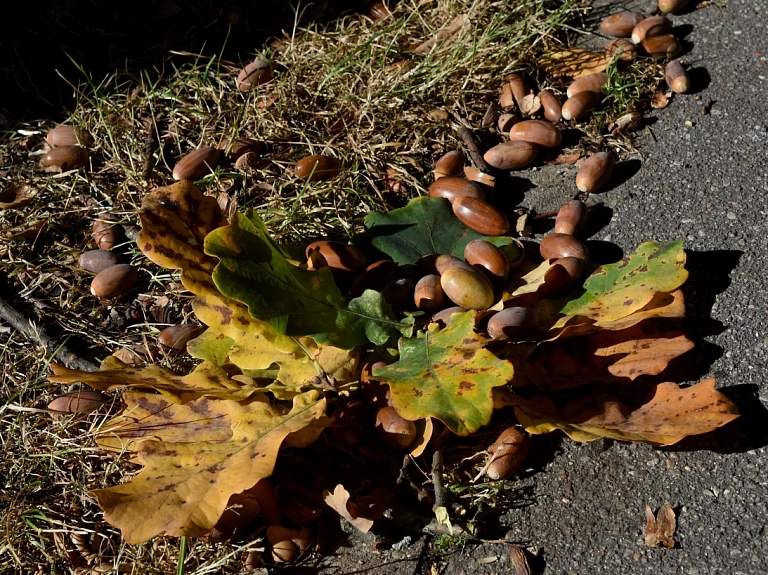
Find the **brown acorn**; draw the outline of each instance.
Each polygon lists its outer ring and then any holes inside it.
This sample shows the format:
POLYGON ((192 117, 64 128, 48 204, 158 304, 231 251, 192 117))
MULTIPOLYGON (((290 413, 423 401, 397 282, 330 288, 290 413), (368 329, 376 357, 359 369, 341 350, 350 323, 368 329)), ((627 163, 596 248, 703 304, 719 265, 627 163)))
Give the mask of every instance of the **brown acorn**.
POLYGON ((644 19, 637 24, 633 30, 631 36, 632 43, 639 44, 654 36, 659 36, 668 34, 672 32, 672 22, 665 16, 654 16, 644 19))
POLYGON ((485 474, 492 480, 504 480, 520 471, 525 463, 530 446, 530 437, 521 427, 510 427, 502 432, 497 439, 488 449, 489 456, 485 474))
POLYGON ((562 116, 564 120, 581 120, 588 116, 594 109, 598 107, 601 101, 601 95, 595 92, 587 91, 582 91, 569 98, 562 106, 562 116))
POLYGON ((647 55, 653 58, 674 58, 682 52, 682 47, 677 38, 671 34, 656 36, 647 39, 640 44, 647 55))
POLYGON ((591 193, 600 189, 609 181, 615 166, 615 162, 611 154, 607 152, 598 152, 589 157, 581 167, 576 176, 576 184, 578 189, 583 192, 591 193))
POLYGON ((552 260, 552 265, 545 274, 544 281, 536 291, 543 298, 548 299, 560 297, 569 291, 576 283, 580 279, 583 272, 585 260, 575 257, 565 257, 552 260))
POLYGON ((434 312, 442 308, 445 300, 445 294, 441 285, 441 280, 439 275, 435 274, 427 274, 420 279, 416 284, 414 290, 414 300, 416 307, 420 310, 427 312, 434 312))
POLYGON ((448 176, 458 177, 463 175, 463 169, 466 159, 464 153, 460 150, 452 150, 440 157, 435 164, 434 171, 434 176, 435 180, 448 176))
POLYGON ((112 403, 112 398, 104 393, 94 390, 83 389, 76 391, 70 392, 57 397, 48 404, 48 409, 53 412, 60 413, 75 414, 87 412, 95 410, 112 403))
POLYGON ((53 148, 46 154, 43 162, 45 166, 58 166, 62 171, 66 171, 79 168, 87 165, 89 157, 87 148, 77 145, 61 146, 53 148))
POLYGON ((545 118, 551 122, 555 123, 561 120, 562 105, 559 99, 549 90, 544 90, 539 92, 538 96, 541 102, 545 118))
POLYGON ((247 92, 256 86, 267 83, 272 80, 272 71, 270 61, 266 59, 257 59, 244 67, 239 74, 236 81, 237 88, 242 92, 247 92))
POLYGON ((462 313, 468 311, 467 309, 459 306, 451 306, 440 311, 434 314, 430 319, 430 323, 437 323, 443 329, 450 321, 451 316, 457 313, 462 313))
POLYGON ((562 135, 559 129, 554 125, 548 121, 536 120, 524 120, 514 125, 509 134, 510 140, 531 142, 547 148, 554 148, 559 146, 562 142, 562 135))
POLYGON ((685 69, 679 60, 672 60, 666 65, 665 72, 665 78, 670 89, 677 93, 686 93, 690 88, 690 82, 689 77, 685 69))
POLYGON ((587 224, 589 215, 587 205, 583 202, 579 200, 572 200, 563 205, 558 212, 555 222, 554 231, 556 233, 571 235, 577 235, 583 231, 587 224))
POLYGON ((606 43, 604 49, 607 55, 612 57, 618 55, 622 61, 632 61, 637 53, 637 46, 628 39, 624 38, 616 38, 606 43))
POLYGON ((138 270, 134 267, 128 264, 119 264, 109 267, 98 273, 93 279, 91 283, 91 294, 102 299, 110 299, 121 297, 129 292, 134 286, 138 277, 138 270))
POLYGON ((72 146, 76 146, 89 147, 93 142, 93 138, 87 131, 76 128, 70 125, 59 125, 50 130, 46 137, 46 141, 51 147, 72 146))
POLYGON ((173 171, 173 178, 176 180, 188 180, 193 181, 201 179, 215 170, 219 164, 221 157, 221 150, 211 146, 204 146, 185 155, 175 165, 173 171))
POLYGON ((486 202, 475 197, 457 197, 452 204, 454 215, 465 225, 471 229, 483 235, 490 236, 496 236, 505 235, 509 232, 510 226, 509 221, 503 213, 486 202))
POLYGON ((386 283, 396 279, 400 273, 399 266, 394 262, 390 260, 381 260, 368 265, 353 281, 349 290, 349 295, 354 298, 362 295, 366 289, 371 289, 377 291, 381 291, 386 283))
POLYGON ((95 220, 92 227, 92 232, 93 242, 99 249, 108 251, 125 240, 124 230, 123 226, 114 222, 116 216, 109 214, 99 214, 98 219, 95 220))
POLYGON ((403 308, 412 305, 414 300, 414 282, 409 278, 399 278, 387 283, 381 291, 381 295, 385 302, 395 308, 403 308))
POLYGON ((206 329, 201 326, 193 324, 182 324, 167 327, 160 332, 157 337, 158 343, 165 348, 179 352, 185 350, 188 342, 202 334, 206 329))
POLYGON ((258 156, 264 153, 265 147, 262 142, 246 137, 238 137, 233 140, 225 142, 224 150, 228 150, 226 154, 227 160, 233 163, 246 153, 252 153, 258 156))
POLYGON ((272 525, 266 529, 266 537, 272 548, 272 558, 277 563, 292 562, 298 558, 300 551, 297 545, 292 541, 291 536, 294 532, 287 528, 277 525, 272 525))
POLYGON ((366 256, 356 247, 342 242, 322 240, 311 243, 305 248, 305 256, 309 258, 314 254, 322 256, 322 260, 333 272, 334 270, 346 273, 358 272, 362 270, 366 267, 367 263, 366 256))
POLYGON ((558 233, 552 233, 545 237, 541 242, 539 246, 541 257, 546 260, 555 259, 566 257, 575 257, 588 262, 589 256, 588 247, 578 239, 570 235, 558 233))
POLYGON ((581 92, 594 92, 599 94, 602 92, 602 88, 607 81, 607 74, 602 72, 583 76, 573 81, 567 88, 567 95, 569 99, 581 92))
POLYGON ((476 183, 464 178, 452 176, 445 176, 437 179, 431 184, 428 192, 430 197, 442 197, 447 199, 452 203, 457 197, 466 196, 480 199, 484 199, 485 195, 483 189, 476 183))
POLYGON ((511 340, 516 341, 528 335, 535 329, 538 324, 538 313, 533 309, 522 307, 509 307, 495 313, 488 321, 486 329, 490 338, 497 340, 511 340))
POLYGON ((646 18, 642 13, 625 11, 610 15, 602 20, 600 24, 600 31, 604 34, 618 38, 630 38, 633 30, 640 22, 646 18))
POLYGON ((469 242, 466 246, 464 252, 464 257, 466 262, 485 271, 494 282, 501 283, 506 279, 510 271, 510 262, 500 249, 486 240, 477 239, 469 242))
POLYGON ((657 4, 660 11, 664 13, 676 13, 681 11, 689 4, 691 0, 658 0, 657 4))
POLYGON ((337 159, 333 157, 322 155, 312 155, 303 158, 296 162, 294 170, 297 177, 304 180, 311 181, 321 181, 331 179, 337 176, 341 170, 341 162, 337 159))
POLYGON ((484 155, 485 161, 490 165, 501 170, 514 170, 521 169, 531 164, 536 159, 538 152, 538 147, 534 143, 523 141, 511 141, 509 142, 503 142, 489 149, 484 155))
POLYGON ((81 268, 89 272, 98 273, 107 268, 120 263, 120 258, 116 253, 100 249, 95 250, 89 250, 80 254, 78 261, 81 268))

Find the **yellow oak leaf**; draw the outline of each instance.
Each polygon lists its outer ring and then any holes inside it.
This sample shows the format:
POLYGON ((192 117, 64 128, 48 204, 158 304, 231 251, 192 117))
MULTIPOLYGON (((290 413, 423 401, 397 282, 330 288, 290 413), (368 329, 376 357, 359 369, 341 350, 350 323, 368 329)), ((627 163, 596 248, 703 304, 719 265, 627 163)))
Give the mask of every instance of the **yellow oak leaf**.
MULTIPOLYGON (((140 543, 160 534, 196 537, 208 533, 222 515, 231 496, 252 487, 256 482, 271 475, 280 446, 288 435, 304 428, 325 414, 325 402, 316 391, 295 397, 291 412, 285 413, 280 407, 270 405, 259 398, 243 402, 202 398, 187 405, 202 419, 226 418, 229 422, 229 430, 218 429, 217 434, 229 434, 228 439, 200 440, 194 435, 179 441, 166 441, 162 439, 144 439, 137 446, 137 456, 144 469, 128 483, 106 489, 98 489, 91 492, 97 499, 107 521, 120 529, 127 543, 140 543)), ((159 431, 179 423, 169 419, 159 431)))

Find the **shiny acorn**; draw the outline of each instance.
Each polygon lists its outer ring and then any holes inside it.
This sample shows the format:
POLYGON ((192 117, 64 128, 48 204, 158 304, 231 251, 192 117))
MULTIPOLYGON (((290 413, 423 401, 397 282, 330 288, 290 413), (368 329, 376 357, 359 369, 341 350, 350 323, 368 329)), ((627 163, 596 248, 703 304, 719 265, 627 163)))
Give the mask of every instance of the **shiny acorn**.
POLYGON ((428 191, 430 197, 442 197, 449 200, 452 203, 458 197, 466 196, 480 199, 484 199, 485 193, 479 184, 464 178, 453 176, 446 176, 439 178, 432 183, 428 191))
POLYGON ((602 91, 602 87, 607 83, 607 74, 603 72, 599 72, 601 73, 589 74, 581 77, 573 81, 567 88, 567 95, 569 99, 581 92, 594 92, 600 94, 602 91))
POLYGON ((612 57, 618 55, 622 61, 630 61, 634 60, 638 50, 636 45, 632 43, 629 39, 623 38, 616 38, 606 43, 604 49, 607 55, 612 57))
POLYGON ((490 165, 501 170, 514 170, 521 169, 531 164, 536 158, 538 154, 538 147, 534 143, 523 141, 511 141, 509 142, 503 142, 489 149, 484 155, 485 161, 490 165))
POLYGON ((48 151, 43 161, 44 166, 54 166, 59 167, 62 171, 66 171, 79 168, 88 164, 89 154, 87 148, 77 145, 71 145, 69 146, 61 146, 53 148, 48 151))
POLYGON ((510 131, 509 136, 511 141, 525 141, 534 143, 547 148, 554 148, 559 146, 562 142, 562 135, 559 129, 555 125, 550 122, 541 120, 524 120, 514 125, 510 131))
POLYGON ((555 123, 560 121, 562 118, 562 105, 559 99, 549 90, 543 90, 538 94, 544 113, 544 117, 551 122, 555 123))
POLYGON ((534 309, 523 307, 509 307, 495 313, 488 321, 486 329, 490 338, 497 340, 508 340, 517 341, 529 335, 537 326, 539 322, 538 313, 534 309))
POLYGON ((647 39, 640 44, 647 55, 653 58, 674 58, 682 52, 682 46, 676 37, 671 34, 656 36, 647 39))
POLYGON ((583 231, 587 224, 588 220, 588 209, 586 204, 579 200, 572 200, 563 205, 558 212, 555 220, 554 231, 556 233, 571 235, 577 235, 583 231))
POLYGON ((505 235, 509 232, 510 226, 509 221, 503 213, 486 202, 482 200, 471 197, 458 197, 452 204, 454 215, 465 225, 471 229, 483 235, 490 236, 496 236, 505 235))
POLYGON ((447 270, 440 278, 440 282, 446 296, 458 306, 468 309, 482 310, 494 305, 494 289, 490 282, 483 273, 476 269, 466 269, 457 267, 447 270))
POLYGON ((671 90, 677 93, 685 93, 689 91, 690 87, 690 80, 687 72, 679 60, 672 60, 666 65, 665 72, 665 78, 667 83, 671 90))
POLYGON ((401 417, 394 407, 386 406, 378 410, 376 414, 375 425, 376 433, 383 442, 394 449, 405 450, 413 444, 417 437, 417 429, 414 423, 401 417))
POLYGON ((247 92, 256 86, 264 84, 272 80, 272 71, 270 61, 266 59, 256 59, 245 67, 238 75, 236 82, 237 88, 242 92, 247 92))
POLYGON ((116 253, 100 249, 86 251, 80 254, 78 261, 81 268, 92 273, 98 273, 107 268, 120 263, 120 258, 116 253))
POLYGON ((583 242, 571 235, 559 233, 552 233, 542 239, 539 248, 541 256, 544 260, 548 260, 569 257, 575 257, 588 262, 589 254, 587 247, 583 242))
POLYGON ((301 159, 296 162, 294 169, 295 174, 298 178, 309 181, 321 181, 331 179, 337 176, 341 170, 341 162, 337 159, 333 157, 322 155, 311 155, 301 159))
POLYGON ((332 270, 336 270, 342 272, 358 272, 364 269, 367 265, 367 261, 365 256, 359 249, 354 246, 335 241, 321 240, 309 244, 305 249, 305 256, 308 260, 314 256, 320 256, 321 268, 323 263, 332 270))
POLYGON ((173 178, 176 180, 188 180, 193 181, 201 179, 215 170, 219 164, 222 154, 220 149, 210 146, 204 146, 185 155, 175 165, 173 171, 173 178))
POLYGON ((525 463, 530 447, 530 435, 519 427, 510 427, 502 432, 496 440, 488 449, 489 456, 487 461, 485 474, 491 479, 495 481, 507 479, 520 471, 525 463))
POLYGON ((506 279, 510 271, 510 262, 501 250, 496 246, 485 240, 477 239, 469 242, 466 246, 464 252, 464 257, 466 262, 485 271, 493 281, 502 282, 506 279))
POLYGON ((600 31, 604 34, 618 38, 627 38, 631 37, 632 31, 640 22, 646 18, 643 14, 635 12, 626 11, 610 15, 602 20, 600 24, 600 31))
POLYGON ((580 121, 589 115, 592 111, 598 107, 601 101, 601 95, 595 92, 587 91, 582 91, 569 98, 562 106, 562 118, 567 121, 572 120, 580 121))
POLYGON ((445 294, 441 285, 441 279, 439 275, 435 274, 427 274, 417 281, 414 290, 414 303, 419 310, 427 312, 435 312, 442 308, 445 301, 445 294))
POLYGON ((72 146, 76 146, 89 147, 93 142, 93 138, 87 131, 76 128, 70 125, 59 125, 50 130, 46 137, 46 141, 51 147, 72 146))
POLYGON ((92 280, 90 290, 93 295, 102 299, 111 299, 123 296, 131 290, 134 286, 138 277, 138 270, 134 267, 128 264, 119 264, 109 267, 98 273, 92 280))
POLYGON ((631 34, 632 43, 639 44, 652 37, 664 35, 668 34, 672 32, 672 22, 665 16, 653 16, 644 19, 636 25, 631 34))
POLYGON ((463 175, 463 170, 466 160, 464 153, 460 150, 452 150, 440 157, 435 164, 434 171, 434 176, 435 180, 447 176, 458 177, 463 175))
POLYGON ((677 13, 683 10, 689 4, 691 0, 658 0, 657 4, 659 9, 663 13, 677 13))
POLYGON ((607 152, 598 152, 589 157, 580 168, 576 176, 576 186, 582 192, 592 193, 600 189, 609 181, 615 167, 615 162, 611 154, 607 152))

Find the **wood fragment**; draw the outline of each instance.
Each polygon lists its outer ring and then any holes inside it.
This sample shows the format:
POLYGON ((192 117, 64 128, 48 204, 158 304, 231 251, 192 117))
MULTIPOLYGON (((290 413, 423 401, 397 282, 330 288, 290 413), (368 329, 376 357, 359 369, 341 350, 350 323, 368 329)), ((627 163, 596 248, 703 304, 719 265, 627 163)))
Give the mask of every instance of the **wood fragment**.
POLYGON ((511 545, 509 551, 509 557, 516 575, 533 575, 525 552, 520 546, 515 545, 511 545))

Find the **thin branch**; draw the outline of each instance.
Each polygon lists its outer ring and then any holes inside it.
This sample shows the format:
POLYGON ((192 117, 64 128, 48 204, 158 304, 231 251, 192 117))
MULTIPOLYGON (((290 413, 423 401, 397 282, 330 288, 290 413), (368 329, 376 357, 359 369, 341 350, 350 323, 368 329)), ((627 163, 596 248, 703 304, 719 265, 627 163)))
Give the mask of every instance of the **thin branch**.
POLYGON ((0 298, 0 317, 18 331, 24 335, 29 339, 42 345, 50 351, 54 352, 56 358, 60 360, 65 366, 83 371, 97 371, 100 369, 94 364, 81 358, 75 353, 64 345, 59 343, 44 332, 2 298, 0 298))

